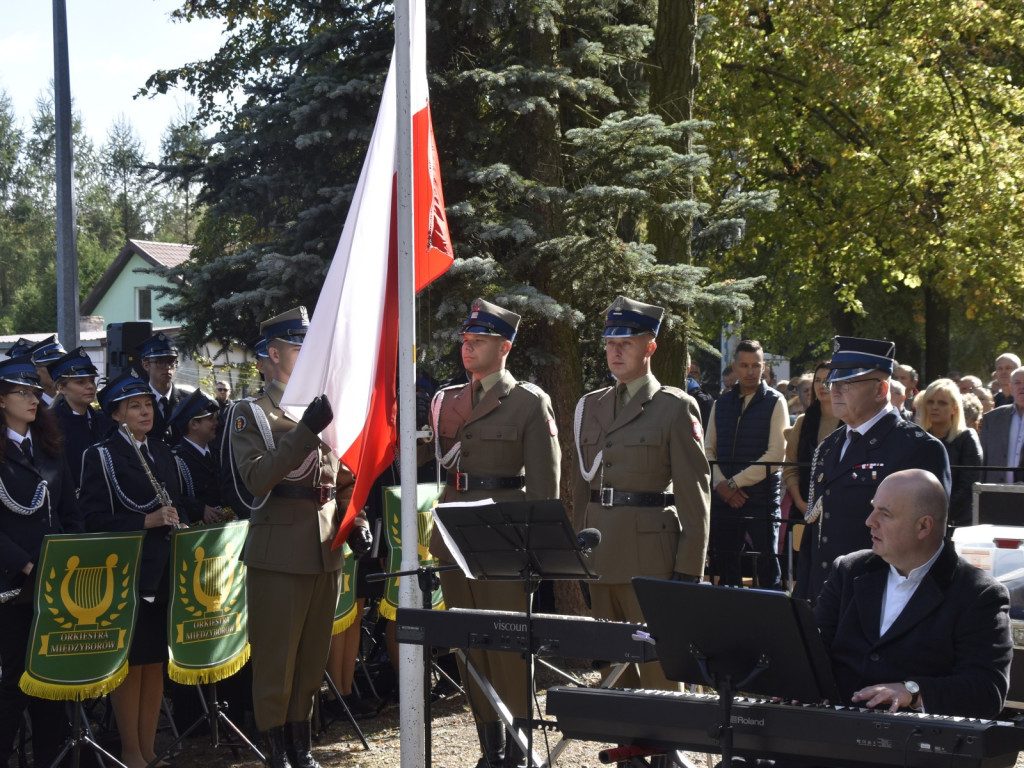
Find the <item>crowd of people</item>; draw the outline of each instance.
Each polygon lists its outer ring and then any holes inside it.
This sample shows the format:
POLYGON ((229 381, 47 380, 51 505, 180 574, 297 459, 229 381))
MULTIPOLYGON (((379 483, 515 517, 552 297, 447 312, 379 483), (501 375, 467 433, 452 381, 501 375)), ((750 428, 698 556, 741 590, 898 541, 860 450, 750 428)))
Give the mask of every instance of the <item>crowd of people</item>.
MULTIPOLYGON (((997 712, 1008 690, 1007 591, 958 558, 946 540, 949 527, 970 524, 973 483, 1024 481, 1024 368, 1012 353, 999 356, 991 379, 953 373, 923 386, 913 368, 898 363, 891 341, 836 336, 832 357, 788 381, 774 383, 757 340, 740 341, 727 370, 727 386, 716 399, 706 394, 692 368, 682 389, 659 382, 651 367, 664 310, 620 295, 604 313, 603 335, 610 385, 583 395, 574 413, 570 488, 574 528, 599 530, 605 543, 590 556, 600 580, 588 585, 592 616, 612 621, 644 621, 631 581, 634 575, 740 587, 748 574, 763 589, 783 589, 778 526, 795 522, 796 596, 810 599, 845 694, 869 705, 974 715, 997 712), (950 604, 970 605, 976 620, 969 638, 963 623, 949 620, 950 604), (862 577, 878 584, 866 613, 854 585, 862 577), (876 669, 865 662, 889 644, 900 651, 876 669), (934 653, 910 653, 920 643, 939 646, 934 653)), ((128 677, 111 695, 125 765, 137 768, 153 763, 166 659, 169 534, 177 526, 217 523, 235 516, 249 519, 244 551, 249 602, 253 716, 271 767, 314 768, 310 720, 327 664, 348 706, 362 710, 350 691, 359 632, 331 640, 345 554, 334 543, 355 480, 318 436, 335 416, 326 396, 315 398, 296 421, 279 406, 310 322, 301 306, 265 321, 253 346, 265 388, 253 398, 232 402, 229 382, 216 381, 214 397, 175 386, 178 350, 159 332, 139 347, 142 371, 127 370, 97 391, 98 371, 82 348, 67 353, 55 339, 16 345, 0 365, 0 482, 0 620, 6 628, 0 636, 0 766, 10 757, 26 706, 31 714, 36 765, 45 765, 69 726, 53 703, 26 697, 18 687, 32 615, 33 573, 45 534, 145 530, 139 582, 142 606, 130 652, 128 677)), ((443 502, 558 499, 563 449, 551 400, 541 388, 505 369, 522 318, 505 307, 477 298, 459 330, 465 377, 439 389, 420 417, 432 427, 443 502)), ((525 768, 530 761, 520 734, 506 727, 492 698, 463 674, 481 745, 477 768, 525 768)), ((469 580, 457 569, 440 577, 447 607, 523 611, 528 598, 518 583, 469 580)), ((521 655, 474 650, 469 657, 516 719, 528 712, 521 655)), ((655 661, 629 670, 619 685, 680 690, 655 661)), ((346 540, 356 557, 368 552, 373 541, 365 514, 360 514, 346 540)), ((444 565, 456 559, 436 532, 428 549, 444 565)))

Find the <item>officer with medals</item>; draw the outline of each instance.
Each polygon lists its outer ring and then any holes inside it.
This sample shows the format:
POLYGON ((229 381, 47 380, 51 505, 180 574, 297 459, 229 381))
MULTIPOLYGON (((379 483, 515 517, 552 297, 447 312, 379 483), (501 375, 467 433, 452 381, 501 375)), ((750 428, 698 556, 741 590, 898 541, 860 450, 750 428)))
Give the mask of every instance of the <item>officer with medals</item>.
MULTIPOLYGON (((490 498, 499 501, 558 499, 561 455, 550 398, 538 386, 517 380, 504 366, 515 338, 521 316, 478 298, 461 328, 463 363, 471 378, 470 383, 444 388, 435 395, 430 406, 437 459, 448 475, 441 502, 475 501, 490 498)), ((446 605, 451 607, 525 612, 526 598, 522 582, 468 580, 460 570, 449 570, 440 574, 446 605)), ((521 765, 526 759, 507 737, 498 714, 463 669, 462 673, 478 730, 482 754, 477 768, 521 765)), ((515 653, 470 651, 473 662, 516 718, 526 716, 525 660, 515 653)), ((436 527, 430 541, 430 552, 445 565, 454 561, 436 527)))
POLYGON ((34 765, 40 768, 52 764, 69 729, 63 703, 28 697, 19 688, 33 616, 33 585, 43 539, 48 534, 79 533, 85 529, 75 500, 73 479, 62 456, 60 433, 52 413, 41 405, 42 387, 31 357, 24 355, 0 362, 0 658, 3 667, 0 682, 0 765, 7 766, 27 706, 32 719, 34 765))
MULTIPOLYGON (((644 621, 631 581, 635 575, 699 582, 703 574, 708 541, 710 498, 710 469, 702 445, 703 434, 698 403, 681 389, 661 385, 651 372, 651 359, 657 348, 656 340, 664 309, 620 296, 607 308, 604 332, 608 367, 618 383, 583 396, 576 407, 574 423, 579 470, 574 483, 574 507, 578 528, 597 528, 605 544, 591 554, 591 564, 601 580, 590 584, 593 616, 601 619, 635 622, 644 621)), ((666 679, 658 662, 639 666, 639 684, 644 688, 675 690, 679 685, 666 679)), ((637 685, 637 672, 630 672, 624 686, 637 685)))
POLYGON ((220 406, 198 388, 180 403, 171 416, 171 428, 183 436, 172 449, 181 481, 182 495, 180 506, 187 511, 189 519, 210 524, 221 522, 221 488, 219 459, 214 451, 220 406))
POLYGON ((835 558, 872 546, 871 534, 865 523, 872 510, 872 499, 881 481, 896 471, 913 468, 927 470, 936 476, 949 495, 951 478, 948 456, 943 444, 916 424, 904 420, 890 403, 889 384, 894 365, 895 343, 888 341, 851 337, 835 336, 834 351, 826 384, 830 390, 833 413, 844 423, 819 444, 812 458, 811 481, 805 527, 801 544, 794 596, 816 602, 835 558))
POLYGON ((64 437, 65 455, 77 487, 81 482, 82 456, 88 447, 106 438, 114 427, 113 422, 105 413, 92 406, 97 392, 96 381, 98 371, 83 347, 79 347, 47 364, 48 373, 55 383, 57 395, 51 408, 56 417, 64 437))
POLYGON ((178 364, 178 351, 169 337, 164 332, 157 332, 137 348, 140 354, 142 367, 148 376, 149 384, 154 396, 154 424, 150 436, 161 440, 169 446, 174 444, 179 436, 171 429, 170 422, 174 410, 189 393, 173 384, 178 364))
MULTIPOLYGON (((309 324, 305 308, 298 307, 265 321, 261 326, 268 347, 267 365, 271 372, 263 395, 251 401, 239 401, 232 409, 225 441, 237 474, 254 498, 243 558, 247 568, 249 630, 252 652, 254 714, 271 768, 315 768, 319 765, 311 755, 311 720, 314 699, 321 686, 341 583, 343 548, 331 548, 354 486, 354 476, 317 436, 333 419, 332 408, 325 395, 314 398, 298 421, 279 408, 309 324)), ((366 553, 372 540, 364 518, 359 518, 347 540, 354 552, 366 553)))

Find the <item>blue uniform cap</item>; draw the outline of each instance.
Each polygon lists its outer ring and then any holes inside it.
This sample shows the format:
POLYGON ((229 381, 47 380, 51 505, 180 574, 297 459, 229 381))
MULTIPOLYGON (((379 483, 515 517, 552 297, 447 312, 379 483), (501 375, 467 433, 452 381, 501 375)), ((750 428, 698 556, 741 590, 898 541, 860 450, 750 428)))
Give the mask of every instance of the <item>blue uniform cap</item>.
POLYGON ((619 295, 606 310, 605 329, 601 337, 605 338, 622 337, 630 337, 650 333, 656 336, 660 328, 660 324, 664 314, 664 308, 632 300, 619 295))
POLYGON ((27 351, 35 365, 45 365, 59 358, 67 352, 59 342, 56 335, 52 335, 34 345, 27 351))
POLYGON ((10 358, 15 358, 30 354, 30 351, 35 344, 32 340, 21 337, 8 351, 7 353, 10 358))
POLYGON ((266 342, 277 339, 296 345, 302 345, 309 326, 309 322, 305 306, 300 306, 265 321, 259 326, 266 342))
POLYGON ((836 336, 834 340, 834 349, 831 362, 831 369, 827 378, 829 382, 846 380, 873 372, 882 372, 889 376, 893 373, 895 358, 895 342, 854 337, 836 336))
POLYGON ((180 402, 171 415, 169 423, 184 435, 188 422, 193 418, 210 416, 219 412, 219 407, 216 402, 200 390, 196 389, 186 398, 180 402))
POLYGON ((41 389, 40 379, 35 365, 28 355, 23 354, 0 362, 0 380, 11 384, 27 386, 37 389, 41 389))
POLYGON ((164 332, 158 332, 152 336, 140 345, 137 348, 142 358, 146 359, 166 357, 178 357, 178 352, 171 339, 164 332))
POLYGON ((521 316, 487 301, 478 298, 474 300, 469 315, 462 325, 460 333, 467 334, 500 336, 512 342, 515 338, 521 316))
POLYGON ((56 381, 60 378, 95 377, 100 374, 83 347, 78 347, 46 365, 47 369, 52 379, 56 381))
POLYGON ((136 371, 129 369, 111 381, 97 393, 97 399, 103 411, 109 415, 113 413, 118 402, 134 396, 145 395, 155 398, 152 390, 148 384, 140 378, 136 371))

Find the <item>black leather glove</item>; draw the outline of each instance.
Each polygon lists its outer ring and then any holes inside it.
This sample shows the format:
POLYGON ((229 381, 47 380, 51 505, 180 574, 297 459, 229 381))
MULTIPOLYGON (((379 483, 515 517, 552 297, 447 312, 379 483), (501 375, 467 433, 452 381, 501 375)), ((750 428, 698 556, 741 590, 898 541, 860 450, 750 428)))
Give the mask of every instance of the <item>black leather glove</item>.
POLYGON ((326 393, 313 399, 307 407, 300 421, 315 434, 319 434, 332 422, 334 414, 326 393))
POLYGON ((355 557, 360 558, 370 552, 373 542, 373 535, 368 527, 354 526, 346 540, 355 557))
POLYGON ((699 583, 699 577, 694 576, 673 570, 671 577, 671 581, 679 581, 691 583, 699 583))

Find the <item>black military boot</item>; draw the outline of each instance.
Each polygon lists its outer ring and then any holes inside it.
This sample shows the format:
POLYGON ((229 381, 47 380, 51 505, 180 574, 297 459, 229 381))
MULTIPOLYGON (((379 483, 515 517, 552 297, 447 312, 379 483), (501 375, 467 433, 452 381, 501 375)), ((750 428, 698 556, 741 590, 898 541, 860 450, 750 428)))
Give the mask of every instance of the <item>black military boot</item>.
POLYGON ((505 732, 504 725, 500 722, 477 724, 478 735, 482 752, 482 756, 478 761, 475 768, 502 768, 505 751, 505 732))
POLYGON ((292 768, 323 768, 311 755, 311 723, 307 721, 286 723, 289 745, 287 754, 292 768))
POLYGON ((268 768, 294 768, 289 761, 286 751, 286 735, 284 726, 278 726, 263 732, 264 753, 267 761, 268 768))
POLYGON ((506 732, 506 747, 503 768, 530 768, 528 758, 517 742, 510 733, 506 732))

